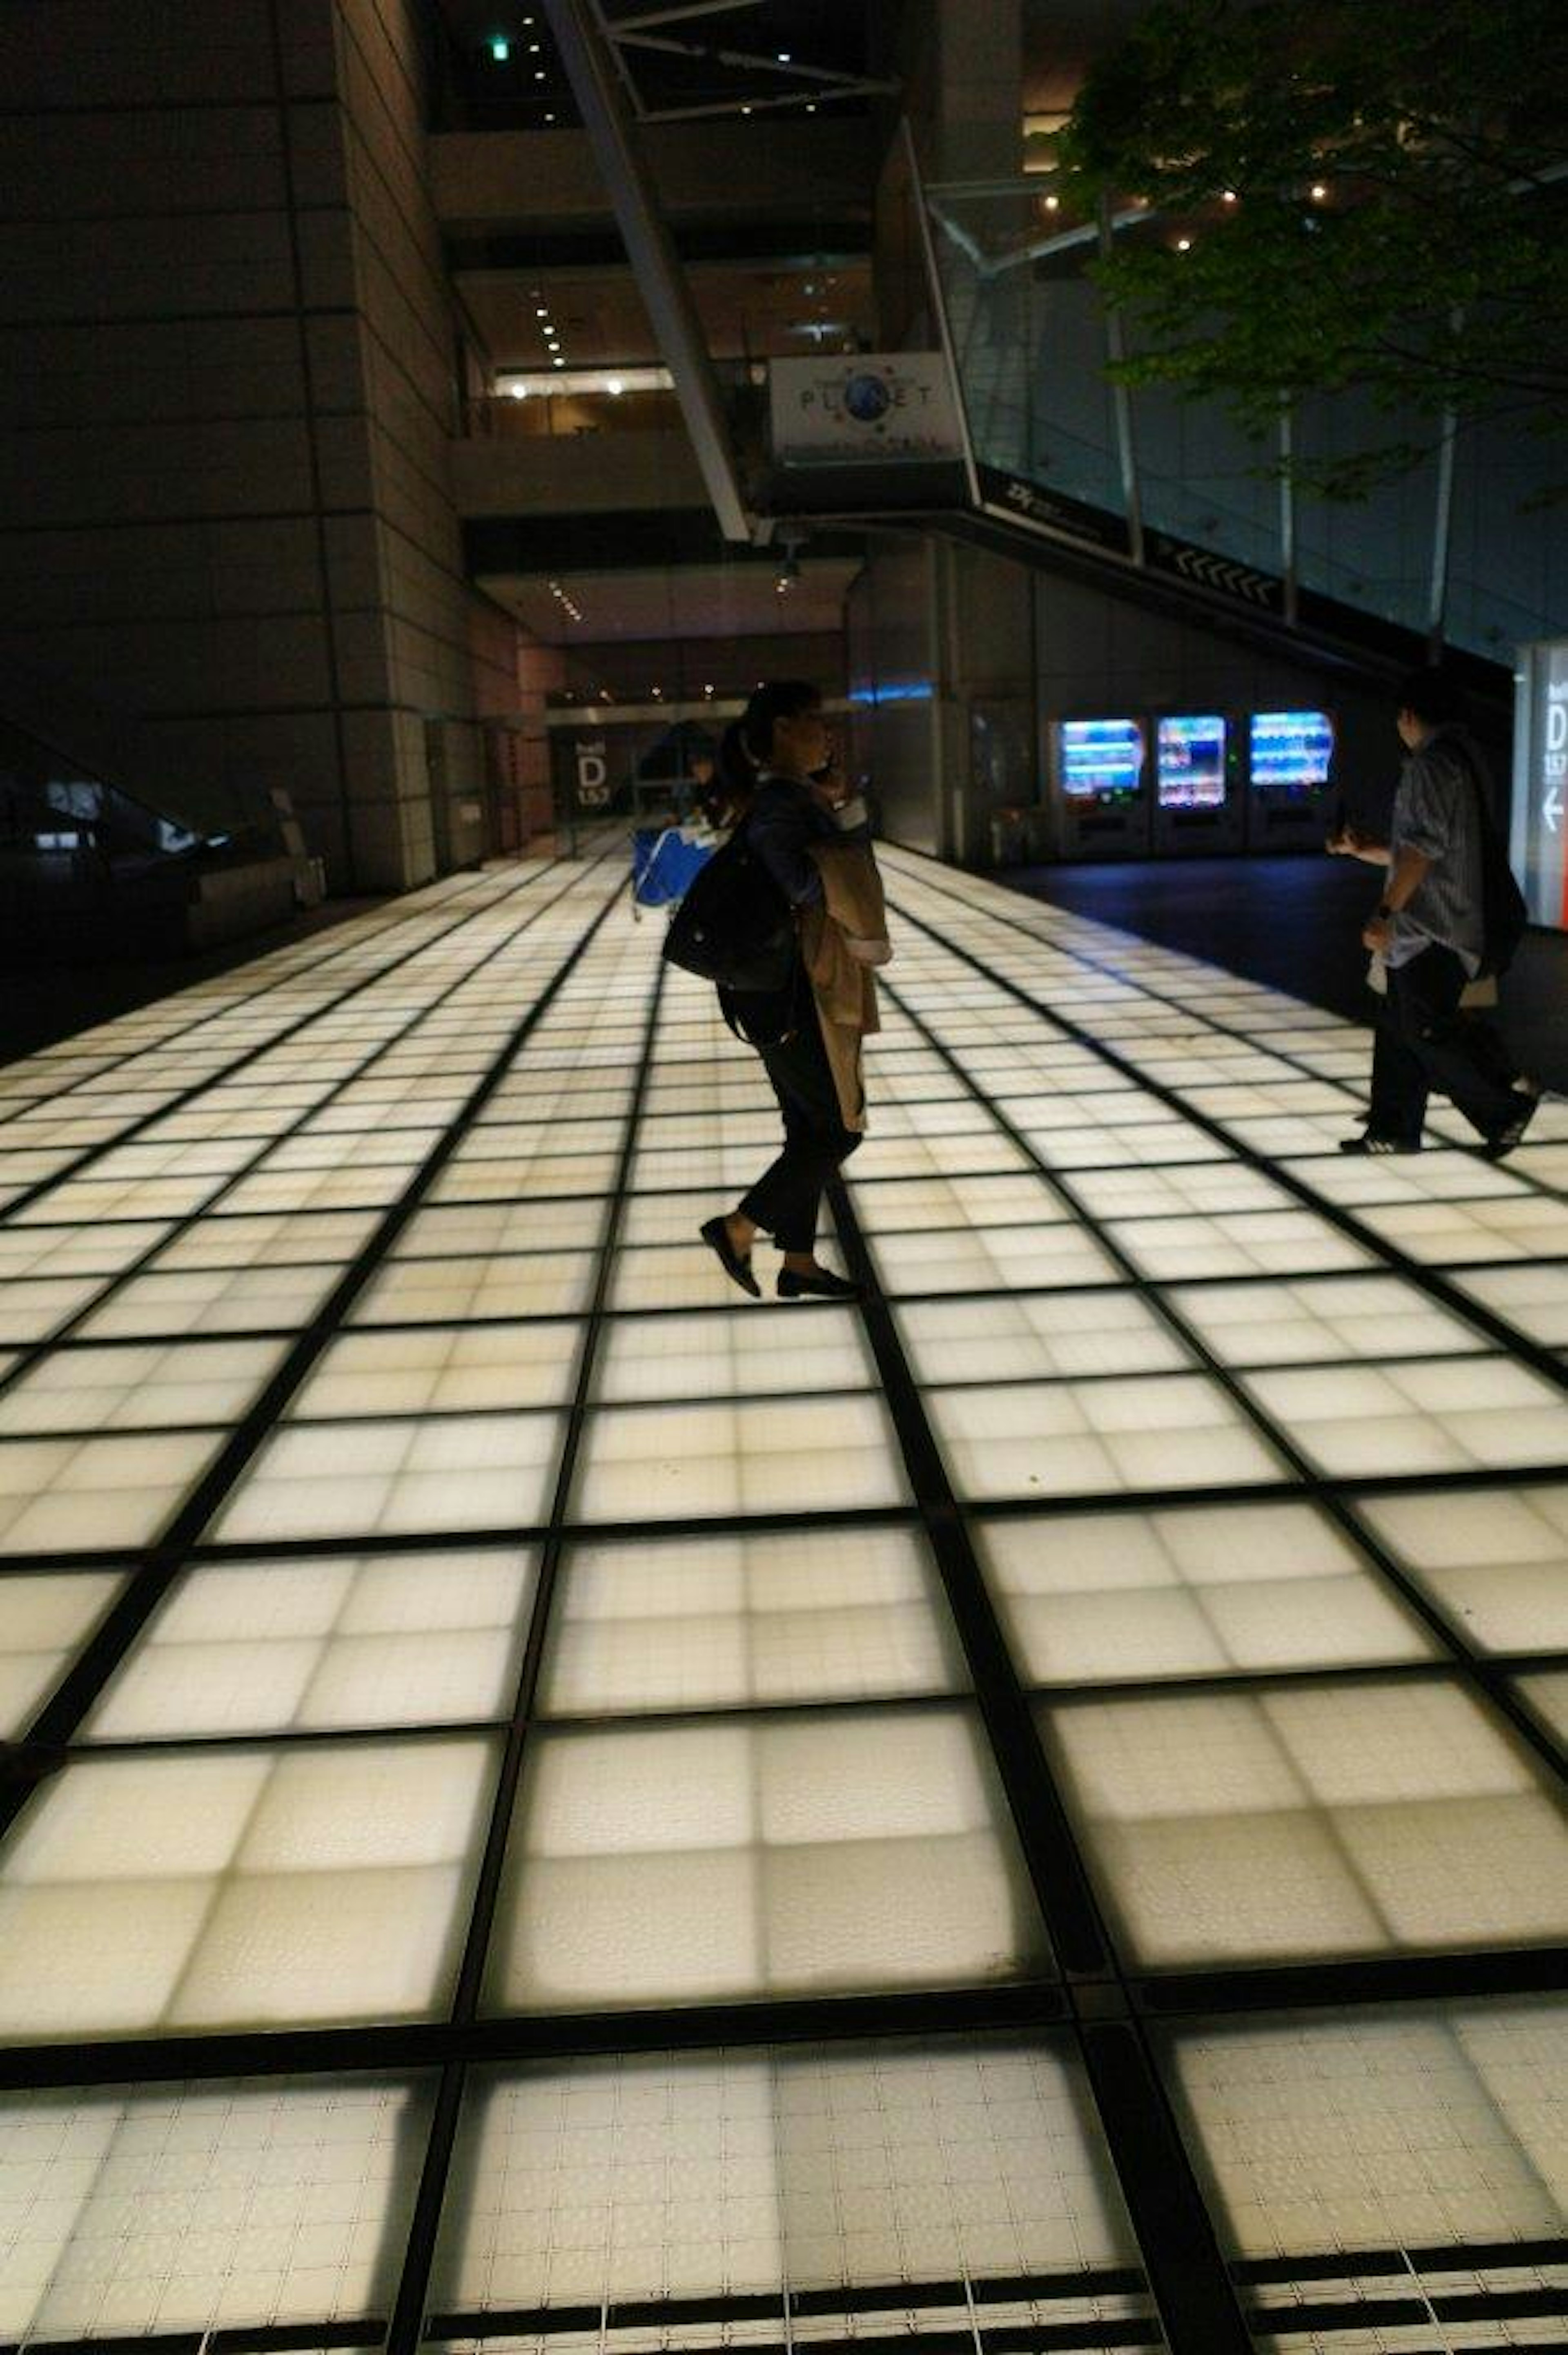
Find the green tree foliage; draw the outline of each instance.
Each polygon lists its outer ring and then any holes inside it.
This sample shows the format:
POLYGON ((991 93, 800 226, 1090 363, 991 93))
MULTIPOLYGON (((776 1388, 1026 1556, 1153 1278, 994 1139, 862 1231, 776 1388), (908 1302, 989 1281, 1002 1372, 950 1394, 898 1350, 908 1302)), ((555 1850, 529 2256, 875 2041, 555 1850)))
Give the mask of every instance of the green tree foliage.
POLYGON ((1464 426, 1492 419, 1539 438, 1542 489, 1568 465, 1568 18, 1560 0, 1156 0, 1128 37, 1089 72, 1060 144, 1065 188, 1081 204, 1106 202, 1118 216, 1146 199, 1149 218, 1121 231, 1097 274, 1132 331, 1124 378, 1217 400, 1253 434, 1272 436, 1281 408, 1309 395, 1360 394, 1383 423, 1355 453, 1299 470, 1330 495, 1356 496, 1403 471, 1436 442, 1449 412, 1464 426))

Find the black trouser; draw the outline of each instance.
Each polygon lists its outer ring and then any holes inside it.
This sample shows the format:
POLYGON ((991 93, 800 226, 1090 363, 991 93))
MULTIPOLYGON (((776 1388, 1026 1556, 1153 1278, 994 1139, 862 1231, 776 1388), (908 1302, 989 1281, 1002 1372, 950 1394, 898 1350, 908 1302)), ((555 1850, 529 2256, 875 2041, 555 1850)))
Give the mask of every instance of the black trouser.
POLYGON ((1457 1011, 1467 975, 1458 955, 1435 943, 1406 963, 1388 969, 1388 990, 1380 1010, 1375 1034, 1369 1129, 1372 1135, 1408 1144, 1419 1144, 1430 1091, 1445 1093, 1482 1135, 1491 1137, 1516 1117, 1520 1105, 1513 1089, 1515 1075, 1501 1041, 1488 1025, 1457 1011))
POLYGON ((860 1146, 861 1135, 844 1127, 813 997, 803 988, 800 1027, 787 1039, 757 1047, 783 1114, 786 1142, 782 1152, 744 1198, 738 1209, 787 1253, 810 1252, 814 1246, 822 1192, 832 1173, 860 1146))

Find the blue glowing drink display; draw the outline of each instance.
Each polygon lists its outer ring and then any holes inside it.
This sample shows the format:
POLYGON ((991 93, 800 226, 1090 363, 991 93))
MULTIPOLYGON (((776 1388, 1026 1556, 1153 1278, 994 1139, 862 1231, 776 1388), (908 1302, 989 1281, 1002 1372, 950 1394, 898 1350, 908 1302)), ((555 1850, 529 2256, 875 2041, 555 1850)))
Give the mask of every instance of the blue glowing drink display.
POLYGON ((1074 800, 1118 801, 1134 798, 1140 789, 1145 753, 1143 726, 1131 717, 1102 719, 1069 719, 1058 723, 1059 776, 1062 794, 1074 800))
POLYGON ((1319 710, 1257 712, 1251 717, 1250 774, 1253 788, 1284 799, 1304 798, 1328 784, 1334 743, 1333 721, 1329 714, 1319 710))
POLYGON ((1158 723, 1157 781, 1159 805, 1166 809, 1218 809, 1224 806, 1226 790, 1225 767, 1227 724, 1222 716, 1205 715, 1162 718, 1158 723))

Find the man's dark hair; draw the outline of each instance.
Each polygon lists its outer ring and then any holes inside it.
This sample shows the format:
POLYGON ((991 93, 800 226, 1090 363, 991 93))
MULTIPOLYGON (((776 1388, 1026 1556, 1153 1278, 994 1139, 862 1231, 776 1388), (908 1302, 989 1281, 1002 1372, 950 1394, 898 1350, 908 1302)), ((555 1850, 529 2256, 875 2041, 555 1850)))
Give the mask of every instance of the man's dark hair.
POLYGON ((1458 721, 1462 716, 1462 702, 1453 677, 1438 667, 1425 667, 1409 672, 1400 682, 1395 691, 1395 710, 1410 712, 1426 726, 1439 726, 1458 721))
POLYGON ((746 751, 758 763, 766 762, 771 755, 774 723, 779 719, 794 719, 821 709, 821 692, 811 683, 801 680, 770 681, 757 688, 750 698, 739 725, 746 751))

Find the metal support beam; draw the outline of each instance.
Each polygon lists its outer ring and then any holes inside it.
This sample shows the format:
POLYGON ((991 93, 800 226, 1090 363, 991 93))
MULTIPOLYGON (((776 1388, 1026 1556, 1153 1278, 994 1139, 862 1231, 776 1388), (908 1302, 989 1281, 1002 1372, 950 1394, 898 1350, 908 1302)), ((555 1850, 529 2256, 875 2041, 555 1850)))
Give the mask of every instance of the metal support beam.
POLYGON ((715 15, 733 13, 742 7, 752 8, 761 5, 763 0, 683 0, 683 4, 657 9, 637 15, 605 20, 605 29, 612 40, 619 40, 623 35, 644 29, 715 15))
POLYGON ((759 72, 779 79, 807 82, 840 91, 895 93, 900 87, 895 81, 871 79, 847 71, 820 67, 790 59, 786 61, 748 51, 739 51, 663 36, 626 31, 607 21, 606 29, 615 46, 675 55, 738 70, 759 72))
POLYGON ((1298 621, 1298 563, 1297 488, 1294 472, 1294 408, 1287 397, 1281 400, 1278 415, 1279 531, 1284 620, 1293 628, 1298 621))
MULTIPOLYGON (((1451 545, 1458 416, 1454 407, 1448 406, 1443 410, 1437 461, 1437 473, 1426 619, 1428 660, 1435 663, 1440 659, 1445 638, 1451 545)), ((1450 316, 1450 328, 1457 340, 1463 325, 1463 314, 1457 309, 1450 316)))
MULTIPOLYGON (((1113 375, 1109 381, 1117 440, 1119 474, 1133 563, 1141 566, 1147 561, 1130 395, 1127 384, 1113 375)), ((1107 360, 1113 368, 1126 358, 1125 336, 1119 307, 1112 301, 1102 302, 1107 360)), ((1110 258, 1115 225, 1107 199, 1101 202, 1097 239, 1101 258, 1110 258)))
POLYGON ((669 368, 695 456, 722 532, 726 539, 750 544, 753 535, 734 456, 722 396, 690 292, 639 147, 611 44, 588 0, 544 0, 545 8, 609 195, 640 293, 646 305, 663 362, 669 368))
POLYGON ((910 120, 906 115, 899 124, 911 194, 927 276, 929 298, 947 370, 960 432, 965 475, 970 501, 978 509, 981 504, 980 487, 963 381, 959 370, 948 306, 938 268, 919 163, 910 120))

